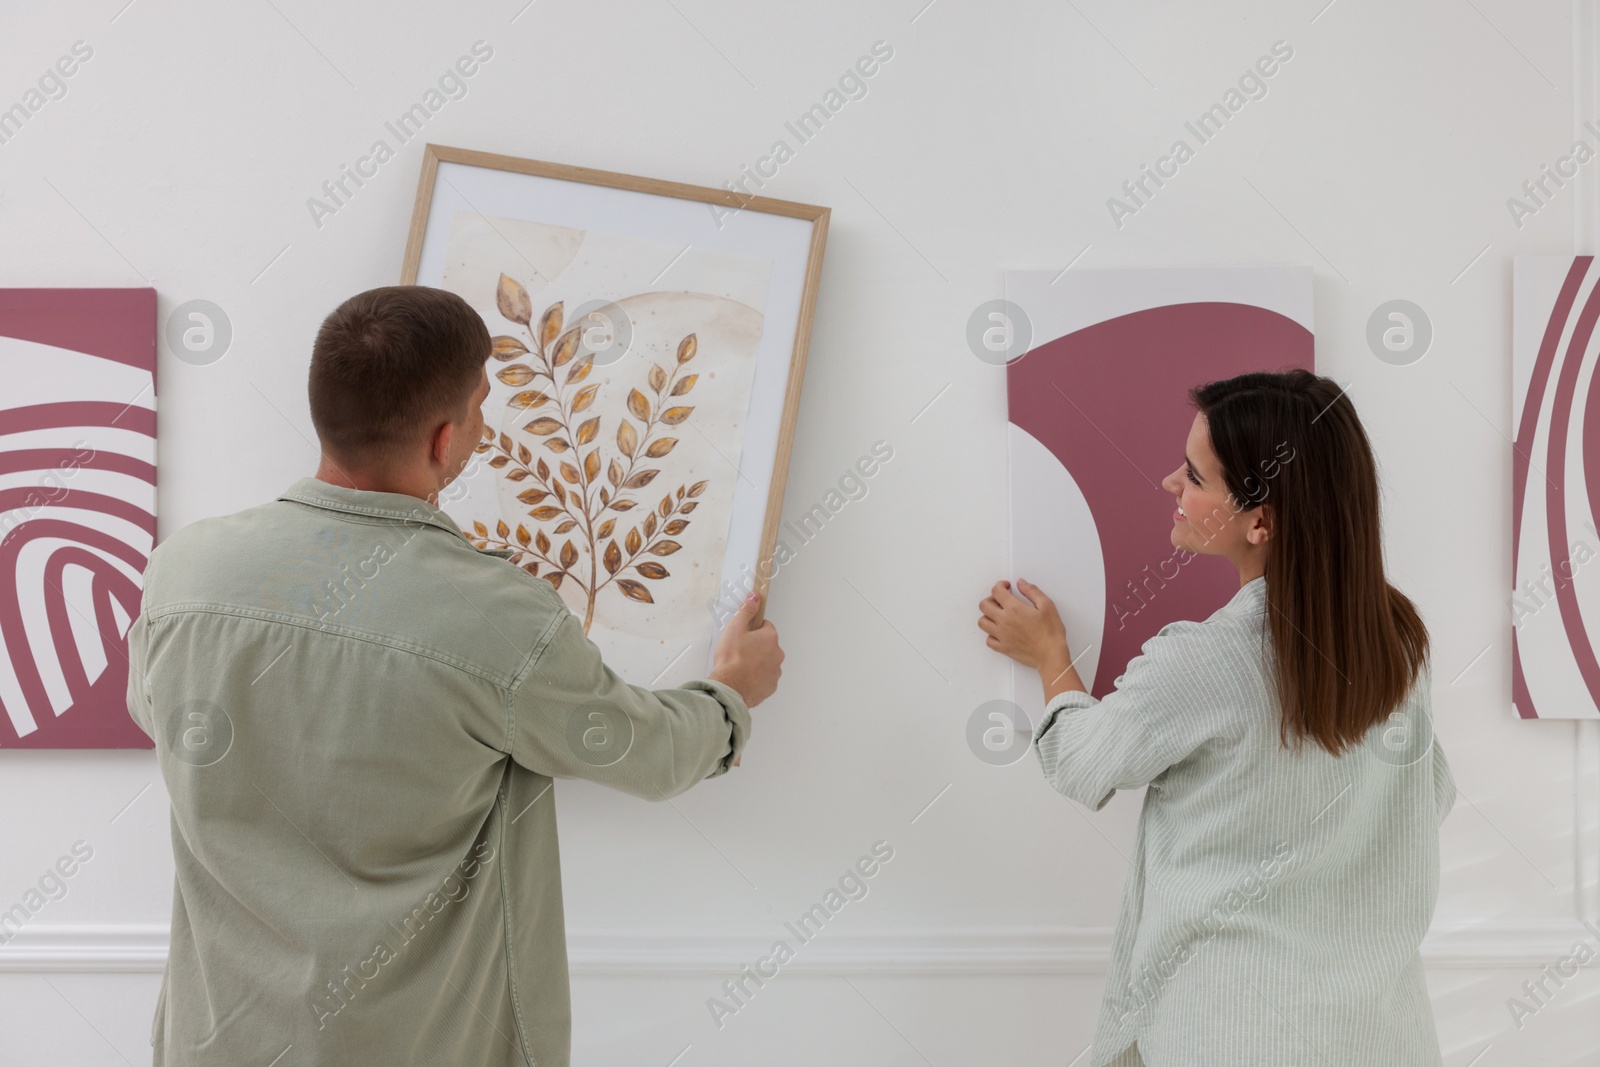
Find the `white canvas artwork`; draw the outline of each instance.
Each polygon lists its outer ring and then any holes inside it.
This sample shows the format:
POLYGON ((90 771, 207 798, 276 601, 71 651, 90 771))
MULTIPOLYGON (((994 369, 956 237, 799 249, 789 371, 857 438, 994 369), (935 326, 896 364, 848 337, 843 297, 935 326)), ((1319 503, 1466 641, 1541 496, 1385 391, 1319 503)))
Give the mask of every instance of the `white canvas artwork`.
POLYGON ((1513 271, 1512 409, 1515 443, 1512 453, 1512 692, 1514 713, 1525 719, 1593 719, 1600 716, 1600 643, 1592 633, 1600 633, 1600 588, 1593 563, 1600 550, 1594 510, 1600 491, 1600 406, 1593 402, 1600 348, 1594 329, 1600 313, 1600 272, 1591 256, 1516 256, 1513 271))

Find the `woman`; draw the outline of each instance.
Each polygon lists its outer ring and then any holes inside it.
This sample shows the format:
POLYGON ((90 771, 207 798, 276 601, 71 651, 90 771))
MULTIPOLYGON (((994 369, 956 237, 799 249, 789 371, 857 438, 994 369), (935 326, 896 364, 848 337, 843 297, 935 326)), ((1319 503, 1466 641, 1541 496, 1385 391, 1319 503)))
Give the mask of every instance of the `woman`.
POLYGON ((1253 373, 1191 389, 1198 410, 1188 434, 1184 463, 1162 482, 1177 502, 1170 539, 1178 550, 1225 557, 1239 570, 1240 590, 1206 620, 1172 622, 1147 641, 1104 699, 1091 698, 1075 670, 1054 602, 1030 582, 999 582, 980 606, 987 646, 1040 671, 1047 705, 1033 742, 1052 787, 1098 811, 1116 790, 1147 787, 1095 1039, 1092 1067, 1438 1066, 1441 1060, 1418 949, 1435 907, 1438 869, 1437 829, 1456 797, 1449 766, 1430 729, 1430 639, 1414 605, 1384 578, 1376 465, 1351 401, 1330 380, 1296 369, 1285 374, 1253 373))

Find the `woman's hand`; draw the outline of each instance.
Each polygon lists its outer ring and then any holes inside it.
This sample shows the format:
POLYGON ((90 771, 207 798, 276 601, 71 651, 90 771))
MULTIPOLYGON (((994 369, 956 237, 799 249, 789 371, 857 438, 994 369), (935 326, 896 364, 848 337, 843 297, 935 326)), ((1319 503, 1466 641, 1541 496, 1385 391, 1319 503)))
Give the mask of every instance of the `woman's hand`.
POLYGON ((1047 703, 1062 692, 1087 690, 1074 668, 1062 621, 1053 601, 1032 583, 1019 579, 1018 586, 1026 600, 1011 591, 1009 581, 996 582, 990 597, 980 602, 981 617, 978 626, 988 634, 986 642, 989 647, 1039 672, 1047 703))
POLYGON ((1026 666, 1041 670, 1047 667, 1071 662, 1064 625, 1052 600, 1041 589, 1020 578, 1017 586, 1027 599, 1019 597, 1005 580, 996 582, 989 597, 980 602, 979 628, 989 635, 985 641, 989 647, 1026 666))

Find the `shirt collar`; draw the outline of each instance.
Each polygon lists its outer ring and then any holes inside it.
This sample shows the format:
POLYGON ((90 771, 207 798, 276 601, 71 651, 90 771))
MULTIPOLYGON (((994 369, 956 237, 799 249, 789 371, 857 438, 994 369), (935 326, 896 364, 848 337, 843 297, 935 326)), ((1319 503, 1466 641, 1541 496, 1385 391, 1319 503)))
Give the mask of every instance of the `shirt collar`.
POLYGON ((1220 609, 1219 613, 1229 615, 1247 615, 1264 613, 1266 609, 1266 580, 1264 575, 1260 575, 1242 585, 1229 601, 1220 609))
POLYGON ((466 542, 466 537, 446 513, 425 500, 408 494, 360 490, 334 485, 313 477, 302 477, 276 499, 293 501, 329 510, 413 524, 431 525, 446 530, 466 542))

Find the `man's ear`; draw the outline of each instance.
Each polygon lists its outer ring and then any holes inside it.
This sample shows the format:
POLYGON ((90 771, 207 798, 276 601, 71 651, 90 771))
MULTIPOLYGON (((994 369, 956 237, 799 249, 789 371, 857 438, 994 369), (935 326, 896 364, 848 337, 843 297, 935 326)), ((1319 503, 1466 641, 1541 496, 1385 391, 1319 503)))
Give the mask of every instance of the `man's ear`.
POLYGON ((454 433, 454 424, 449 421, 445 421, 436 428, 430 439, 430 452, 433 463, 441 468, 446 466, 449 462, 454 433))

